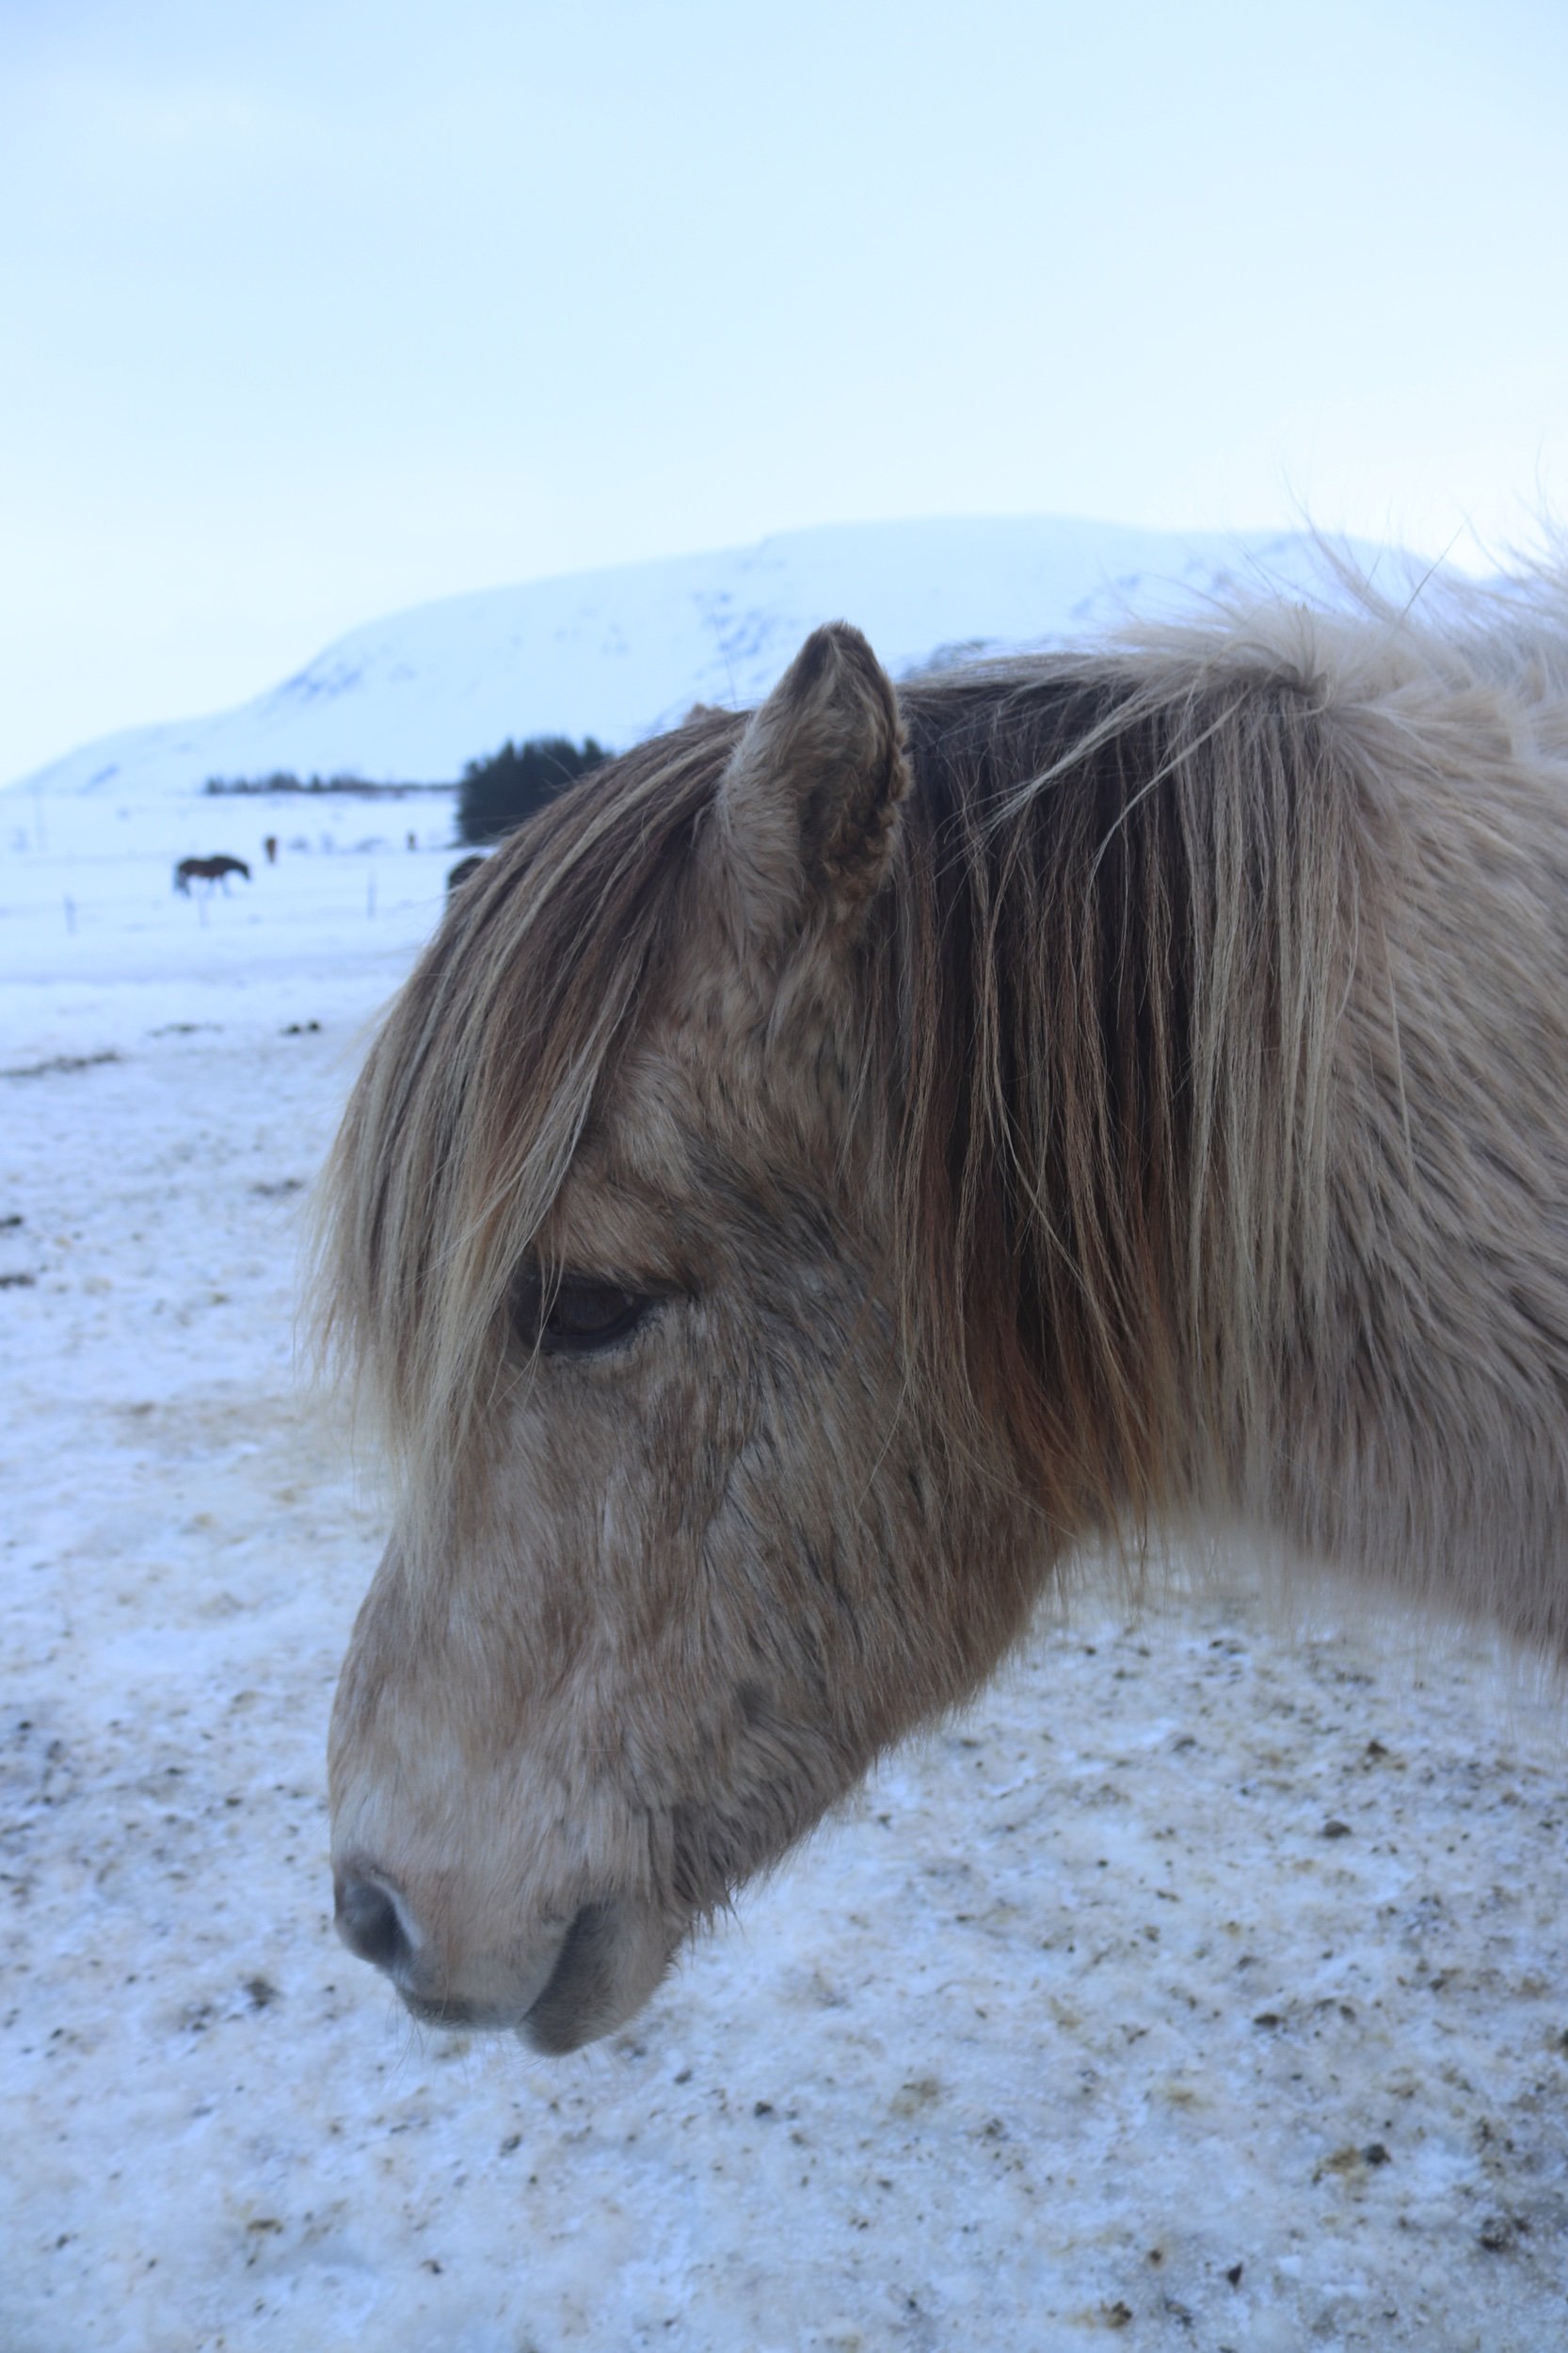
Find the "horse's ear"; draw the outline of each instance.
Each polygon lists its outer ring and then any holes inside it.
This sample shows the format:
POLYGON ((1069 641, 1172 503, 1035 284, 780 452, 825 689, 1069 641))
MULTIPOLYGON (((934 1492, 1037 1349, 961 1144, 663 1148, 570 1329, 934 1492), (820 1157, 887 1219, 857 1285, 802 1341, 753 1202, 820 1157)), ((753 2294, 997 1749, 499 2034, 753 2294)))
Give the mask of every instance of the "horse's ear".
POLYGON ((910 777, 894 687, 858 630, 839 621, 812 632, 776 687, 750 718, 722 780, 715 808, 714 840, 744 930, 754 936, 790 937, 817 912, 832 926, 851 925, 886 875, 891 858, 900 805, 910 777))

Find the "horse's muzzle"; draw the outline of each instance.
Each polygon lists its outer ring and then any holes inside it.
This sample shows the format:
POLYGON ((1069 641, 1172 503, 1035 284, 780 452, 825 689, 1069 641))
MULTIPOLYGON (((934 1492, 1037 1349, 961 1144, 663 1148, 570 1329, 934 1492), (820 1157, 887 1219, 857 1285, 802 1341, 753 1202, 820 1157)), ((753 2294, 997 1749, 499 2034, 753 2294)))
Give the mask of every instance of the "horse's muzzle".
POLYGON ((497 1968, 453 1968, 402 1888, 373 1866, 356 1860, 335 1873, 335 1922, 340 1938, 349 1950, 388 1976, 411 2013, 424 2024, 500 2029, 520 2026, 529 2009, 552 1981, 570 1927, 548 1933, 531 1965, 520 1972, 515 1963, 497 1968))
POLYGON ((652 1917, 613 1899, 583 1905, 565 1927, 554 1929, 526 1970, 479 1968, 471 1985, 445 1968, 400 1889, 365 1865, 356 1864, 335 1875, 335 1913, 338 1933, 348 1949, 390 1977, 410 2013, 423 2024, 460 2028, 517 2031, 541 2054, 560 2056, 612 2029, 641 2004, 665 1971, 679 1938, 658 1932, 652 1917))

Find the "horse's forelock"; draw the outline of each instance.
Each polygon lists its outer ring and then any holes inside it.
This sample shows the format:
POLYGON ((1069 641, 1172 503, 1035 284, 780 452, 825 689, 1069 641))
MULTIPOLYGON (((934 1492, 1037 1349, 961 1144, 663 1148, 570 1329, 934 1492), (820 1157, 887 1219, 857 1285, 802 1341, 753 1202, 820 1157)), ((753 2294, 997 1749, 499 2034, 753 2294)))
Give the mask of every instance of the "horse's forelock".
POLYGON ((388 1442, 408 1499, 431 1515, 455 1502, 503 1362, 496 1337, 516 1269, 560 1192, 592 1106, 633 1023, 651 968, 667 952, 676 880, 687 864, 693 833, 712 797, 738 725, 727 714, 703 713, 685 728, 593 773, 520 831, 459 896, 388 1015, 357 1083, 327 1171, 320 1211, 321 1340, 346 1356, 388 1442))

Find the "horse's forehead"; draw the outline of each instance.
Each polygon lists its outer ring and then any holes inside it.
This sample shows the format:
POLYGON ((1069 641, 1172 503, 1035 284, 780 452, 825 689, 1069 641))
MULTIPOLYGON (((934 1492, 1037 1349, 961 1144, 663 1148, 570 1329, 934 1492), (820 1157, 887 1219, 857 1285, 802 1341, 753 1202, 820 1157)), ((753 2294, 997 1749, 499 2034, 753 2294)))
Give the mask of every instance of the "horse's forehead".
POLYGON ((700 1212, 703 1225, 743 1178, 769 1125, 758 1047, 720 1002, 693 994, 682 1000, 666 994, 638 1027, 607 1073, 558 1201, 552 1223, 560 1239, 578 1238, 586 1230, 631 1244, 652 1236, 675 1214, 700 1212))
POLYGON ((716 1140, 699 1075, 655 1036, 640 1033, 632 1040, 604 1077, 549 1221, 556 1243, 566 1245, 587 1236, 629 1245, 700 1192, 704 1165, 712 1162, 716 1140))
POLYGON ((601 1127, 618 1165, 656 1181, 673 1179, 735 1149, 744 1135, 765 1122, 763 1061, 755 1039, 712 1005, 689 1000, 684 1006, 661 1009, 636 1031, 604 1091, 601 1127))
POLYGON ((757 993, 729 954, 714 948, 703 926, 695 925, 653 985, 603 1097, 607 1117, 633 1161, 651 1152, 659 1163, 700 1139, 718 1144, 737 1124, 754 1124, 765 1084, 766 1054, 759 1020, 757 993))
POLYGON ((680 1189, 713 1139, 707 1090, 702 1075, 679 1055, 662 1049, 658 1039, 639 1039, 620 1060, 592 1127, 584 1158, 601 1170, 608 1180, 648 1190, 680 1189))
POLYGON ((806 1182, 823 1156, 808 1147, 832 1107, 816 1099, 811 1078, 822 1056, 800 1050, 803 1008, 816 1000, 801 989, 794 1021, 778 1022, 779 975, 746 963, 728 923, 716 918, 702 872, 693 871, 664 955, 647 972, 629 1033, 600 1076, 592 1110, 552 1218, 552 1236, 565 1256, 590 1256, 592 1243, 606 1243, 627 1268, 661 1257, 670 1225, 686 1224, 717 1243, 733 1213, 746 1225, 759 1199, 774 1197, 787 1170, 806 1182))

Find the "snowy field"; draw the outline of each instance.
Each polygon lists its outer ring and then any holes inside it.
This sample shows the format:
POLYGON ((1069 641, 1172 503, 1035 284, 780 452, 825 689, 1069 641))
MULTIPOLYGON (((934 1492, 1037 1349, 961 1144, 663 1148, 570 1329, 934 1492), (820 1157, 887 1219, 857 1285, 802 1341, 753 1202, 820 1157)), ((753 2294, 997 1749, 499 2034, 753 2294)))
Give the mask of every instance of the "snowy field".
POLYGON ((296 1388, 292 1359, 301 1210, 371 1018, 437 918, 447 851, 447 803, 108 802, 0 798, 0 1342, 7 1358, 0 1849, 7 1923, 0 1990, 0 2352, 554 2353, 565 2347, 1024 2353, 1100 2345, 1262 2353, 1314 2345, 1547 2353, 1568 2336, 1568 1718, 1477 1640, 1319 1622, 1282 1631, 1257 1598, 1212 1593, 1127 1624, 1092 1604, 1039 1636, 971 1717, 895 1760, 855 1805, 694 1954, 631 2031, 562 2063, 412 2026, 330 1930, 322 1752, 335 1668, 379 1546, 373 1492, 357 1486, 335 1410, 296 1388), (220 849, 256 859, 265 830, 284 837, 280 864, 205 904, 170 895, 173 858, 220 849))

